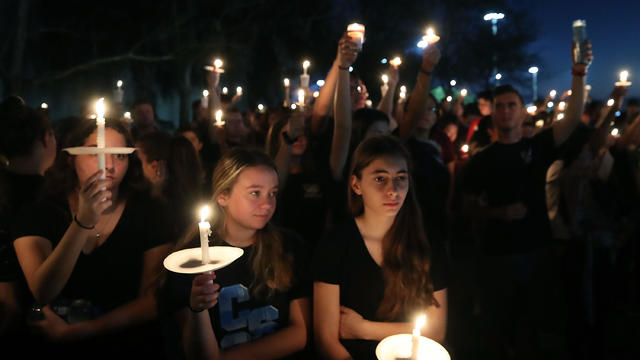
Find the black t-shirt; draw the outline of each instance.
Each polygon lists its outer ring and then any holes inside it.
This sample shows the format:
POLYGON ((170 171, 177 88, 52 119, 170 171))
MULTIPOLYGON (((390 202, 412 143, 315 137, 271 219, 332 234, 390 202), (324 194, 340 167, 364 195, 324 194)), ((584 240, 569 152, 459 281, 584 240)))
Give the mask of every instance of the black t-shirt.
POLYGON ((41 190, 44 181, 44 177, 40 175, 26 175, 9 172, 4 169, 0 169, 0 282, 8 282, 17 281, 23 278, 20 266, 17 260, 13 244, 13 239, 10 235, 10 228, 16 216, 22 207, 32 203, 37 197, 41 190))
POLYGON ((448 231, 447 230, 448 219, 446 213, 447 199, 449 191, 451 177, 449 171, 443 163, 441 159, 439 151, 435 144, 431 142, 424 142, 411 138, 405 143, 411 155, 413 166, 413 182, 416 189, 415 193, 422 210, 423 222, 428 239, 433 246, 437 243, 442 246, 445 246, 448 231))
POLYGON ((291 229, 302 236, 305 241, 313 248, 318 241, 322 236, 326 225, 327 203, 327 183, 328 179, 317 174, 303 173, 297 174, 290 174, 287 179, 286 185, 279 194, 278 204, 275 217, 280 225, 285 228, 291 229))
MULTIPOLYGON (((336 228, 324 238, 315 251, 313 265, 313 282, 323 282, 340 286, 340 305, 353 309, 365 319, 373 321, 381 321, 375 315, 384 297, 385 281, 382 270, 370 255, 353 217, 352 218, 347 222, 336 228)), ((432 247, 431 272, 434 291, 445 289, 448 285, 447 272, 444 266, 446 256, 441 247, 432 247)), ((355 339, 341 340, 342 344, 354 359, 375 359, 375 351, 378 341, 355 339)), ((414 314, 402 314, 393 321, 408 322, 414 314)))
MULTIPOLYGON (((289 325, 289 303, 296 299, 310 297, 312 292, 309 268, 309 255, 308 248, 303 240, 293 232, 282 230, 283 252, 293 259, 293 283, 287 291, 276 291, 271 297, 255 296, 252 290, 253 275, 252 264, 255 249, 255 245, 243 248, 244 252, 242 256, 228 266, 215 271, 216 277, 215 282, 220 285, 218 304, 208 310, 216 337, 222 350, 233 346, 252 341, 262 336, 270 334, 289 325)), ((165 317, 188 306, 191 288, 194 275, 189 275, 167 272, 167 277, 159 296, 160 313, 165 317)), ((173 333, 178 339, 166 339, 170 342, 180 341, 179 334, 173 333)), ((223 241, 220 245, 231 246, 223 241)), ((193 246, 200 245, 193 242, 193 246)))
MULTIPOLYGON (((138 298, 145 251, 172 241, 165 210, 146 194, 134 192, 128 199, 122 214, 112 233, 104 243, 89 254, 81 253, 68 280, 58 296, 54 306, 67 306, 71 301, 79 299, 88 300, 92 305, 93 315, 99 315, 138 298)), ((52 248, 56 247, 73 220, 67 200, 60 198, 49 198, 37 202, 27 208, 17 217, 13 232, 13 239, 25 236, 40 236, 51 242, 52 248)))
POLYGON ((530 138, 524 138, 514 144, 493 143, 471 158, 465 170, 464 188, 466 192, 479 197, 482 202, 491 207, 503 206, 521 202, 527 209, 526 216, 520 220, 508 221, 493 219, 487 220, 482 235, 482 249, 486 254, 499 255, 531 251, 544 246, 551 236, 545 201, 545 185, 547 169, 557 156, 558 152, 554 143, 552 129, 547 129, 530 138))

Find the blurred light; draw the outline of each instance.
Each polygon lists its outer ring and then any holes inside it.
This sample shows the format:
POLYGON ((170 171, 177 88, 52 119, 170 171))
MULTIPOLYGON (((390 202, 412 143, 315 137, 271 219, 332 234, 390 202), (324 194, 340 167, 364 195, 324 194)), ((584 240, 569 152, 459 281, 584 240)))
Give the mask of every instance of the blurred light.
POLYGON ((566 102, 562 101, 558 103, 558 108, 561 112, 562 111, 564 110, 566 106, 566 102))
POLYGON ((534 74, 538 72, 539 71, 538 67, 533 66, 535 67, 530 67, 528 70, 529 73, 534 74))
POLYGON ((550 108, 554 106, 554 103, 551 101, 550 100, 547 104, 547 107, 550 108))
POLYGON ((387 74, 383 74, 381 77, 381 81, 382 80, 384 84, 387 84, 389 79, 387 74))
POLYGON ((616 128, 614 128, 613 130, 612 128, 611 135, 616 136, 619 134, 619 130, 616 128))
POLYGON ((353 72, 353 68, 351 65, 349 68, 349 72, 353 72))
POLYGON ((44 109, 48 109, 48 104, 43 102, 41 105, 41 108, 44 109))
POLYGON ((264 109, 264 105, 262 104, 258 104, 257 107, 259 111, 265 110, 264 109))
POLYGON ((465 144, 463 146, 462 144, 461 150, 462 152, 467 153, 469 150, 469 145, 465 144))
POLYGON ((220 59, 215 59, 214 62, 214 66, 217 68, 221 68, 223 64, 222 60, 220 59))
POLYGON ((372 107, 373 104, 372 101, 373 100, 367 99, 365 102, 366 107, 370 107, 368 108, 372 107))
POLYGON ((483 18, 485 21, 494 20, 500 20, 504 18, 504 14, 502 13, 486 13, 483 18))
POLYGON ((304 60, 303 63, 303 68, 305 69, 309 68, 310 64, 310 61, 306 60, 304 60))
POLYGON ((588 91, 590 91, 592 89, 591 85, 587 84, 585 86, 585 90, 588 91))
POLYGON ((544 120, 538 120, 537 122, 536 120, 535 126, 539 128, 543 127, 544 125, 544 120))
POLYGON ((570 96, 572 95, 572 90, 568 90, 567 94, 570 96))
POLYGON ((428 43, 424 40, 420 40, 417 44, 416 46, 419 48, 423 48, 423 49, 427 47, 428 45, 428 43))
POLYGON ((129 112, 125 112, 123 117, 125 118, 123 119, 131 119, 131 113, 129 112))
POLYGON ((315 98, 319 97, 319 93, 320 95, 319 91, 314 91, 313 96, 315 98))
POLYGON ((446 99, 447 102, 451 102, 452 100, 452 96, 447 96, 446 99))
POLYGON ((614 105, 615 101, 614 99, 608 99, 607 103, 607 107, 608 106, 610 107, 614 105))
POLYGON ((402 61, 400 57, 394 57, 390 62, 390 64, 396 67, 397 67, 402 64, 402 61))
POLYGON ((557 91, 555 90, 551 90, 549 94, 549 95, 552 99, 556 97, 557 93, 557 91))
POLYGON ((462 89, 460 93, 462 97, 463 95, 463 97, 467 96, 467 92, 468 93, 467 89, 462 89))
POLYGON ((236 94, 240 95, 244 92, 243 91, 242 87, 238 86, 236 89, 236 94))
POLYGON ((207 97, 209 95, 209 91, 205 89, 202 93, 204 97, 207 97))
POLYGON ((122 80, 118 80, 117 82, 117 86, 118 88, 122 87, 123 83, 123 82, 122 80))
POLYGON ((621 112, 620 111, 616 111, 615 114, 616 117, 620 117, 621 116, 621 112))
POLYGON ((291 109, 294 110, 298 107, 297 106, 294 102, 294 104, 291 104, 291 109))
POLYGON ((537 106, 533 105, 527 107, 527 112, 530 114, 534 114, 537 110, 537 106))
POLYGON ((502 74, 498 73, 495 75, 495 78, 496 80, 500 80, 502 78, 502 74))
POLYGON ((564 113, 559 113, 557 116, 557 120, 561 120, 564 119, 565 116, 564 113))
POLYGON ((284 78, 283 82, 285 87, 288 87, 290 84, 290 80, 288 78, 284 78))
POLYGON ((457 80, 451 80, 450 83, 451 86, 455 86, 457 82, 455 81, 457 80))
POLYGON ((228 94, 228 89, 227 87, 223 87, 222 92, 224 94, 228 94))
POLYGON ((402 92, 406 92, 407 89, 406 86, 402 85, 400 88, 401 93, 402 92))
POLYGON ((385 64, 388 62, 387 58, 384 58, 380 60, 380 63, 385 64))
POLYGON ((324 86, 325 82, 325 80, 319 80, 316 82, 317 86, 321 87, 324 86))

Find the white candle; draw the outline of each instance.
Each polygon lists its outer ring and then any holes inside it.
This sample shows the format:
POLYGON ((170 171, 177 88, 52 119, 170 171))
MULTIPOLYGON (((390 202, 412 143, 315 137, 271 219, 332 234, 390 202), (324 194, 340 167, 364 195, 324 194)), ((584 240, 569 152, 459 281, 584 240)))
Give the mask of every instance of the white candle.
POLYGON ((238 86, 236 89, 236 95, 240 96, 241 95, 243 94, 243 90, 242 87, 238 86))
POLYGON ((555 90, 551 90, 549 94, 549 96, 552 100, 553 99, 556 97, 557 94, 557 91, 555 90))
POLYGON ((415 326, 412 332, 411 351, 411 360, 417 360, 419 355, 419 346, 421 333, 421 329, 424 325, 426 321, 426 315, 421 315, 416 319, 415 326))
POLYGON ((353 23, 348 25, 347 30, 347 34, 357 45, 359 50, 361 50, 364 42, 365 26, 361 24, 357 23, 353 23))
MULTIPOLYGON (((96 140, 98 148, 103 149, 105 148, 105 120, 104 116, 105 112, 104 102, 104 98, 100 98, 96 104, 96 115, 97 135, 96 140)), ((103 171, 100 178, 105 180, 106 176, 105 169, 106 168, 105 161, 105 153, 98 153, 98 169, 103 171)))
POLYGON ((284 78, 283 83, 284 83, 285 91, 284 107, 289 107, 290 103, 290 81, 288 78, 284 78))
POLYGON ((388 76, 387 74, 383 74, 381 77, 383 84, 381 87, 381 93, 383 97, 384 97, 388 90, 388 76))
POLYGON ((208 206, 203 206, 200 211, 200 222, 198 223, 200 235, 200 239, 202 259, 202 264, 204 265, 209 263, 209 236, 211 232, 210 227, 210 223, 205 220, 209 215, 210 210, 208 206))
POLYGON ((620 82, 627 82, 628 78, 628 71, 623 71, 619 73, 620 82))
POLYGON ((219 127, 224 125, 224 123, 222 120, 223 115, 223 111, 219 109, 215 113, 215 117, 216 121, 215 125, 219 127))
POLYGON ((306 60, 304 60, 303 63, 303 74, 306 75, 307 75, 307 71, 310 65, 310 61, 306 60))
POLYGON ((228 95, 228 89, 227 87, 223 87, 222 92, 222 93, 226 95, 227 93, 228 95))
POLYGON ((299 89, 297 93, 298 97, 298 105, 303 111, 304 107, 305 103, 304 104, 305 98, 305 92, 303 89, 299 89))
POLYGON ((123 99, 123 92, 122 85, 123 87, 123 82, 122 80, 118 80, 116 84, 117 86, 115 93, 115 99, 116 103, 121 103, 123 99))
POLYGON ((225 71, 222 69, 223 61, 220 59, 215 59, 213 62, 214 67, 214 71, 215 71, 219 73, 223 73, 225 71))
POLYGON ((202 95, 201 105, 204 109, 208 108, 209 98, 208 99, 209 93, 209 91, 205 89, 202 93, 203 97, 202 95))
POLYGON ((462 89, 460 93, 462 95, 460 96, 466 97, 468 92, 467 89, 462 89))

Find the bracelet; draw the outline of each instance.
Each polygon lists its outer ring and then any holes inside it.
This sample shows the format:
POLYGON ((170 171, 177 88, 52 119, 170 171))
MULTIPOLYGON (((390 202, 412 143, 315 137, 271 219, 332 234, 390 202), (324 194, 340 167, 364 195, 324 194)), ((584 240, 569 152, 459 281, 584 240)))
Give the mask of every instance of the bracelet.
POLYGON ((87 226, 82 224, 77 218, 77 214, 75 215, 74 215, 73 219, 77 224, 79 226, 84 229, 89 230, 93 230, 95 227, 95 225, 91 226, 87 226))
POLYGON ((191 307, 190 302, 188 306, 190 310, 190 311, 194 313, 200 313, 206 309, 196 310, 195 309, 191 307))
POLYGON ((338 64, 338 68, 341 70, 345 70, 348 71, 349 69, 349 67, 343 67, 339 65, 338 64))
POLYGON ((432 72, 427 71, 422 68, 422 66, 420 66, 419 71, 419 72, 424 74, 428 76, 431 76, 432 72))
POLYGON ((586 70, 584 71, 575 71, 572 67, 571 73, 574 77, 575 76, 581 77, 586 76, 586 70))

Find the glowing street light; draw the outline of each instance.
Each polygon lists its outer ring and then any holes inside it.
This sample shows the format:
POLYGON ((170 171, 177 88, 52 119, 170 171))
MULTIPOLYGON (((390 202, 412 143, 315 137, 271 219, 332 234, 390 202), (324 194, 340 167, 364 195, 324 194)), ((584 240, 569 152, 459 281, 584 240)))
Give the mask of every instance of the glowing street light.
MULTIPOLYGON (((497 24, 498 20, 502 20, 506 16, 502 13, 491 12, 484 15, 483 19, 486 21, 490 21, 492 25, 492 32, 494 39, 494 43, 497 35, 497 24)), ((498 73, 497 64, 497 56, 494 48, 494 52, 492 56, 493 67, 493 71, 494 77, 498 73)), ((495 79, 498 80, 500 79, 495 79)))
POLYGON ((528 72, 533 75, 532 76, 533 97, 534 102, 536 99, 537 101, 537 74, 539 70, 538 67, 534 66, 528 69, 528 72))

